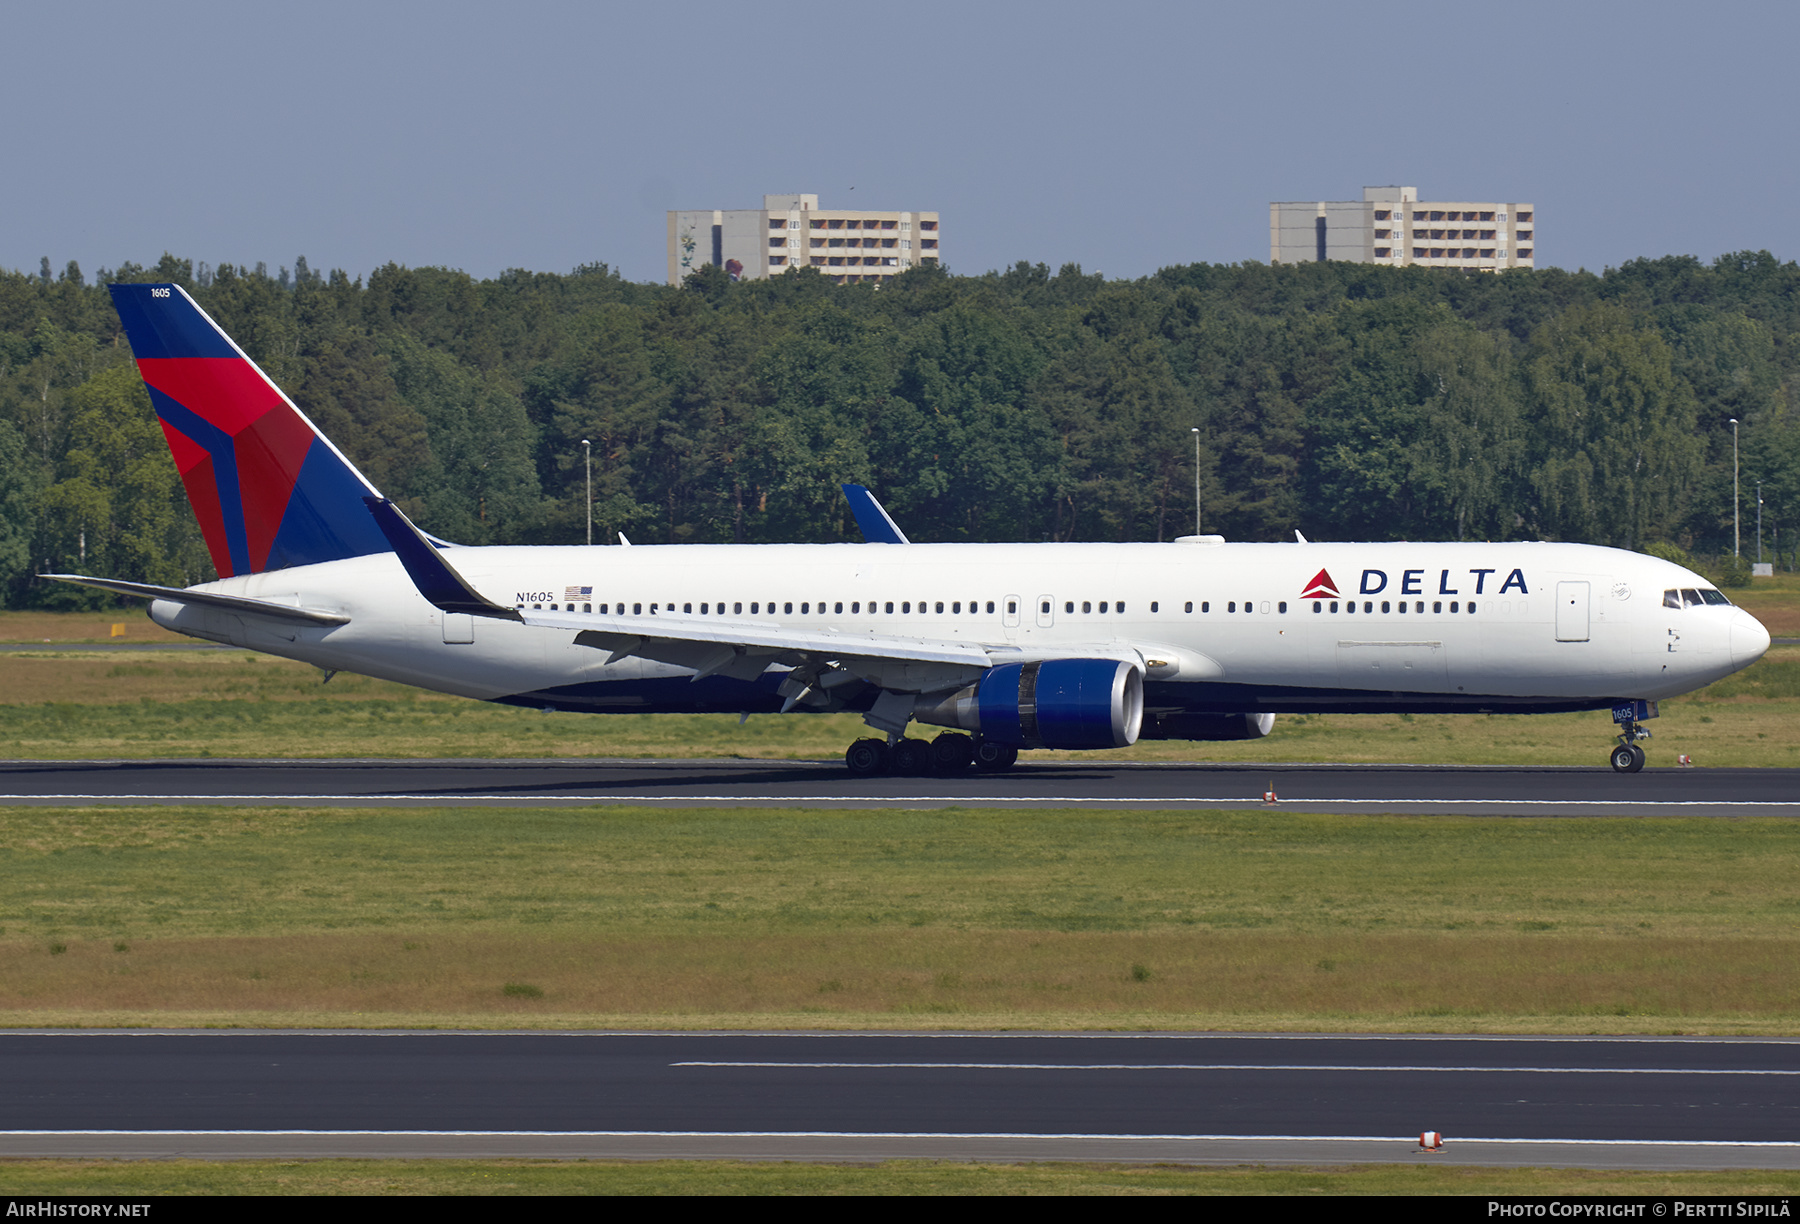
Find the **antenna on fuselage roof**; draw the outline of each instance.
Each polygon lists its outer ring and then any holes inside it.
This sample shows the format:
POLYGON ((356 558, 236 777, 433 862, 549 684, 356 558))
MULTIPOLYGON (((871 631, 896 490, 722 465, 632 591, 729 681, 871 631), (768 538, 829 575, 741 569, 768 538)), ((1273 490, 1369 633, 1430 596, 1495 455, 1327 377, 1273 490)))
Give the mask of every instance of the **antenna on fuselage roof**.
POLYGON ((1296 543, 1304 545, 1310 543, 1299 530, 1295 529, 1296 543))

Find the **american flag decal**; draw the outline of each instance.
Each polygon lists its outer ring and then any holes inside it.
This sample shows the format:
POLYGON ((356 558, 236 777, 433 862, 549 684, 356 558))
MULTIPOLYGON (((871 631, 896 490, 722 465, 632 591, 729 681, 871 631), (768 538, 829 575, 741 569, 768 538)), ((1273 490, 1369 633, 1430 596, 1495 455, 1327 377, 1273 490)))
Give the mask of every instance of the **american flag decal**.
POLYGON ((592 585, 584 586, 571 585, 565 588, 565 600, 576 600, 587 599, 592 596, 593 589, 592 585))

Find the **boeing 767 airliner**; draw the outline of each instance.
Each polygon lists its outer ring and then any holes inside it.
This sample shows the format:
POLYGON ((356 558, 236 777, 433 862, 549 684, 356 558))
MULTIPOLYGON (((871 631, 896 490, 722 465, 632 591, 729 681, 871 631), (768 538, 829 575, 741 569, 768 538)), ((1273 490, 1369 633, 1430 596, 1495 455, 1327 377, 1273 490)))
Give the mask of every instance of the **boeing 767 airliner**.
POLYGON ((119 284, 111 292, 220 578, 185 590, 69 574, 52 576, 151 599, 151 618, 179 633, 470 698, 581 712, 857 712, 879 734, 851 744, 845 761, 856 774, 1009 768, 1022 748, 1108 749, 1146 738, 1213 740, 1265 736, 1278 712, 1546 712, 1610 708, 1620 729, 1611 767, 1635 773, 1657 700, 1696 689, 1757 661, 1770 645, 1767 630, 1699 575, 1652 556, 1574 543, 1237 543, 1203 535, 1165 543, 911 544, 864 489, 847 486, 869 542, 841 545, 460 547, 419 532, 177 285, 119 284), (912 722, 949 729, 929 741, 905 735, 912 722))

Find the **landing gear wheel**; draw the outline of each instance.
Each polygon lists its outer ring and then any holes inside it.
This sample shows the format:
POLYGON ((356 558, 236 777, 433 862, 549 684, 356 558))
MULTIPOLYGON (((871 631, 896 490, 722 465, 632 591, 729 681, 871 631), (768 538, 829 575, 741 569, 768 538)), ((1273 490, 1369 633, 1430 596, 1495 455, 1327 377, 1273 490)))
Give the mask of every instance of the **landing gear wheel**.
POLYGON ((931 762, 932 772, 940 775, 951 776, 965 771, 973 761, 975 745, 971 737, 957 732, 938 735, 931 743, 931 762))
POLYGON ((1002 772, 1009 769, 1016 763, 1019 751, 1017 746, 984 740, 975 745, 974 758, 977 769, 983 772, 1002 772))
POLYGON ((1610 755, 1610 763, 1615 772, 1624 773, 1635 773, 1642 769, 1646 759, 1643 749, 1634 744, 1621 744, 1613 749, 1610 755))
POLYGON ((931 764, 930 744, 924 740, 905 738, 888 748, 888 758, 890 773, 901 776, 921 776, 929 773, 931 764))
POLYGON ((888 747, 881 739, 865 738, 854 742, 845 752, 845 764, 853 775, 861 777, 877 776, 885 772, 888 764, 888 747))

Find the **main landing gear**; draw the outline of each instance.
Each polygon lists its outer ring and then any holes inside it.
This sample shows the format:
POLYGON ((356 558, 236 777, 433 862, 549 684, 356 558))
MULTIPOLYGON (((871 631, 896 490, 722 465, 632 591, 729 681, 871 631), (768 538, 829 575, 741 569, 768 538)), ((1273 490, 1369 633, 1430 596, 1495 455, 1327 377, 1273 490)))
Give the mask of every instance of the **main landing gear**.
POLYGON ((866 738, 854 742, 845 752, 845 764, 852 774, 859 776, 893 775, 898 776, 952 776, 964 772, 972 765, 982 772, 998 772, 1011 768, 1018 756, 1018 747, 950 731, 930 740, 901 738, 891 744, 880 739, 866 738))
POLYGON ((1637 741, 1651 739, 1651 732, 1641 725, 1641 721, 1659 716, 1657 702, 1638 700, 1614 706, 1613 719, 1620 729, 1617 746, 1612 749, 1609 758, 1613 771, 1621 773, 1637 773, 1645 765, 1646 753, 1637 741))

